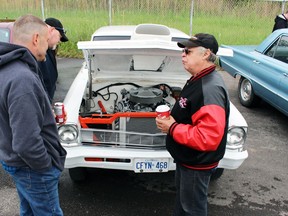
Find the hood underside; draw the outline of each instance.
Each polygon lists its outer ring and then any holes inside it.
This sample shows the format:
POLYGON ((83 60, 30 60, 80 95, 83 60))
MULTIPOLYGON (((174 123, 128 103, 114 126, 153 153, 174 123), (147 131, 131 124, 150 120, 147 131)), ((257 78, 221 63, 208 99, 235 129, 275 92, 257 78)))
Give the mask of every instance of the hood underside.
POLYGON ((140 71, 163 72, 168 73, 183 72, 184 70, 181 59, 181 49, 177 46, 176 42, 153 40, 138 40, 134 41, 128 40, 126 41, 92 41, 78 42, 78 48, 82 49, 87 65, 91 66, 91 70, 95 73, 108 72, 128 72, 130 71, 135 72, 140 71))

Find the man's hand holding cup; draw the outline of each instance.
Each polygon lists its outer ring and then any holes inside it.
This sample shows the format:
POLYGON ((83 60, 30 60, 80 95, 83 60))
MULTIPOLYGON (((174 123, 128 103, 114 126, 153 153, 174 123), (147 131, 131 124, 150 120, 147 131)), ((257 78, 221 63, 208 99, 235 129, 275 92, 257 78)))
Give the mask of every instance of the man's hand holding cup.
POLYGON ((161 105, 156 108, 157 117, 156 118, 156 124, 158 128, 159 129, 164 133, 168 133, 169 131, 170 126, 175 122, 175 120, 170 114, 170 108, 166 105, 161 105))

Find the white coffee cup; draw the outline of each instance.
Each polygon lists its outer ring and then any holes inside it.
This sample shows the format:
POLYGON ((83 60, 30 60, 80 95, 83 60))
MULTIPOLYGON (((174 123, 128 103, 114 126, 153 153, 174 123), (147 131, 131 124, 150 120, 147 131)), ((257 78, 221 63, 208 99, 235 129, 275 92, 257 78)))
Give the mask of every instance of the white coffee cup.
POLYGON ((156 109, 157 117, 163 119, 168 118, 170 115, 170 110, 169 106, 165 105, 159 105, 156 109))

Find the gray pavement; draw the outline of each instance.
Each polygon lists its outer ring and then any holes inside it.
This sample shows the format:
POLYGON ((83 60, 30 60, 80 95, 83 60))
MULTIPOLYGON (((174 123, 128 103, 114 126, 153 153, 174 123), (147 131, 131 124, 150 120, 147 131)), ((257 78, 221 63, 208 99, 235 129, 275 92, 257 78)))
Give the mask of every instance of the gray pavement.
MULTIPOLYGON (((288 118, 264 102, 259 108, 247 109, 239 104, 236 91, 238 82, 224 72, 220 72, 223 76, 228 87, 231 100, 242 113, 249 125, 248 144, 249 157, 238 170, 225 170, 221 178, 211 183, 209 190, 209 216, 288 216, 288 193, 287 189, 288 175, 287 169, 288 159, 288 145, 287 141, 288 135, 288 118)), ((173 173, 153 174, 136 174, 129 172, 105 170, 89 170, 89 180, 83 184, 76 184, 71 181, 68 174, 68 170, 64 170, 60 180, 59 192, 62 207, 65 215, 72 216, 88 215, 103 216, 148 216, 155 215, 164 216, 171 215, 175 194, 173 173)), ((14 216, 19 215, 19 206, 17 193, 10 177, 0 167, 0 216, 14 216)), ((59 79, 55 101, 63 100, 64 96, 81 65, 82 60, 76 59, 58 59, 59 79)))

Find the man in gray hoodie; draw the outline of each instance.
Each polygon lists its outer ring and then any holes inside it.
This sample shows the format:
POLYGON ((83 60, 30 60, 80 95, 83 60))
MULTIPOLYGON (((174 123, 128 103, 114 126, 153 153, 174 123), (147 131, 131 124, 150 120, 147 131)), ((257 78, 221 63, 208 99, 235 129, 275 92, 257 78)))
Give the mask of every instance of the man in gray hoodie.
POLYGON ((55 119, 52 111, 50 102, 46 94, 38 74, 39 70, 37 62, 45 60, 46 51, 48 47, 48 27, 41 19, 31 15, 26 15, 16 19, 13 29, 13 44, 3 43, 0 42, 0 160, 4 168, 12 177, 15 183, 18 193, 20 201, 20 215, 63 215, 59 202, 58 187, 58 183, 61 172, 64 168, 64 164, 66 156, 66 150, 60 145, 55 119))

